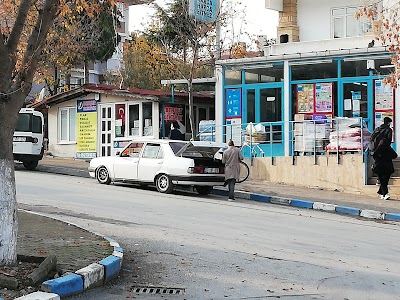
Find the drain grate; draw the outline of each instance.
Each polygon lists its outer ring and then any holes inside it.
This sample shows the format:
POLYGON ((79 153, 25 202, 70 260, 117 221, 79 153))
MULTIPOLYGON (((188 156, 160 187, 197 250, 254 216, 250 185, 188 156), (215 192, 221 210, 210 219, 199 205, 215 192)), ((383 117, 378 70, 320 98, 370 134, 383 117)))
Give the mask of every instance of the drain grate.
POLYGON ((135 293, 146 294, 152 294, 171 295, 178 295, 184 294, 185 290, 184 288, 173 288, 157 287, 149 286, 145 287, 142 286, 138 287, 132 287, 132 289, 131 291, 135 293))

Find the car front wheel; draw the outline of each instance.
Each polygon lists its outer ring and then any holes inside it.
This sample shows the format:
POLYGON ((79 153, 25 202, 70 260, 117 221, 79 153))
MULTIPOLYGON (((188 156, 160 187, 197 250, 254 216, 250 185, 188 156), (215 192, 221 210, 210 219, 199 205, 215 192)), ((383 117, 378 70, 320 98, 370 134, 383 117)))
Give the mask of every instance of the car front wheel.
POLYGON ((100 184, 110 184, 111 180, 109 173, 106 167, 102 166, 98 168, 96 172, 96 178, 100 184))
POLYGON ((172 182, 168 175, 164 174, 160 174, 156 179, 156 184, 157 190, 161 193, 170 193, 172 192, 174 187, 172 182))

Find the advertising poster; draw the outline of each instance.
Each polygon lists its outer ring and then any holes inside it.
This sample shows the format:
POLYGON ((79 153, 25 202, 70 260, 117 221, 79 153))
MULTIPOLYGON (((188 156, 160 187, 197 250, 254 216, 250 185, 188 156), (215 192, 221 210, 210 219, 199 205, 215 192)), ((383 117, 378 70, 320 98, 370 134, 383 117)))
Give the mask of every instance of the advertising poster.
POLYGON ((226 122, 226 141, 232 140, 234 142, 235 146, 240 146, 242 143, 242 127, 241 123, 242 119, 240 118, 235 118, 233 119, 227 119, 226 122))
POLYGON ((164 119, 165 137, 169 137, 171 126, 176 122, 177 123, 179 127, 179 131, 183 134, 187 133, 186 132, 185 119, 185 105, 169 104, 171 105, 165 105, 164 108, 164 119))
POLYGON ((393 110, 394 106, 393 105, 393 89, 391 85, 389 84, 384 84, 382 80, 376 80, 375 83, 375 110, 393 110))
POLYGON ((226 101, 225 105, 226 111, 226 118, 241 118, 242 104, 242 99, 241 94, 242 96, 242 90, 240 89, 227 89, 226 92, 226 101))
POLYGON ((332 113, 333 111, 333 84, 331 83, 319 83, 315 85, 315 112, 318 113, 332 113))
POLYGON ((310 114, 314 113, 314 84, 300 84, 302 85, 297 85, 297 107, 298 113, 310 114))
POLYGON ((86 159, 95 158, 97 155, 97 104, 96 100, 77 100, 77 140, 76 157, 82 159, 86 159))

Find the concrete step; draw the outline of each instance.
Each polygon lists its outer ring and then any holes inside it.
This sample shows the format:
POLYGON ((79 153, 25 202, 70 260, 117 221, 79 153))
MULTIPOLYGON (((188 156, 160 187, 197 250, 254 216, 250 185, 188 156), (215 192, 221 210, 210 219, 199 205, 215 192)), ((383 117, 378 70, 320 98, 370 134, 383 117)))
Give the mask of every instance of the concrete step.
MULTIPOLYGON (((389 183, 390 186, 398 186, 400 189, 400 176, 395 176, 390 178, 389 183)), ((378 177, 373 177, 369 179, 368 182, 369 185, 376 185, 376 184, 378 177)))

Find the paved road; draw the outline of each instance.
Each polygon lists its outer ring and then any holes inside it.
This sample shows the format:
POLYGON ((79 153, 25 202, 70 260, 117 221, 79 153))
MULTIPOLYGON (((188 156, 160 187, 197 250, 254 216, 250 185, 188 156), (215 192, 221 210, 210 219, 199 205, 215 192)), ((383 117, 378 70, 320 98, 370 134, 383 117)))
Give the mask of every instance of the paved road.
POLYGON ((217 197, 200 197, 188 194, 162 195, 151 189, 147 190, 124 186, 104 186, 91 179, 34 172, 16 171, 17 197, 20 206, 42 212, 69 221, 114 238, 125 248, 124 264, 120 279, 112 284, 72 298, 108 300, 132 298, 145 299, 266 299, 274 298, 289 299, 400 299, 400 257, 397 252, 400 247, 400 225, 352 218, 316 211, 303 210, 260 203, 243 201, 232 203, 217 197), (185 289, 185 295, 157 296, 134 293, 134 287, 150 285, 169 288, 185 289))

